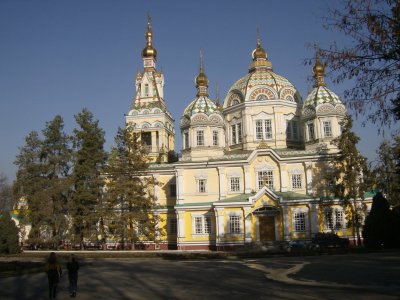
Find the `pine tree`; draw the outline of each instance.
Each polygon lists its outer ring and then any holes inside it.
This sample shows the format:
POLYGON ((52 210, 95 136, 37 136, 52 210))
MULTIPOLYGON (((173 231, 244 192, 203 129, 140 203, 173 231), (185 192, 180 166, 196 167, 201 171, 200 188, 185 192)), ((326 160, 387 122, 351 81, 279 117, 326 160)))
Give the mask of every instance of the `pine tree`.
MULTIPOLYGON (((102 199, 104 183, 103 172, 106 161, 106 152, 104 151, 105 135, 104 131, 99 127, 98 120, 94 120, 93 115, 89 110, 83 109, 79 114, 75 115, 75 119, 80 128, 74 130, 74 168, 73 172, 74 186, 74 192, 70 207, 71 216, 73 220, 74 232, 82 248, 84 237, 90 240, 97 239, 98 234, 97 229, 97 223, 102 220, 102 199)), ((104 231, 102 226, 100 226, 100 231, 104 231)))
POLYGON ((43 167, 40 160, 42 145, 42 141, 36 131, 31 131, 25 139, 25 145, 20 148, 20 152, 16 158, 15 164, 16 164, 18 168, 15 181, 13 187, 13 192, 16 203, 23 204, 25 201, 26 205, 18 205, 20 221, 22 227, 28 224, 32 225, 29 234, 28 242, 34 244, 42 242, 44 238, 42 235, 42 228, 45 224, 47 203, 45 203, 45 198, 43 197, 45 185, 43 175, 43 167))
POLYGON ((71 160, 70 137, 63 132, 64 123, 62 117, 58 115, 51 121, 46 123, 46 126, 43 132, 44 139, 41 148, 40 157, 43 169, 44 186, 43 199, 45 201, 47 216, 47 223, 50 236, 48 240, 55 248, 59 244, 61 240, 65 238, 65 234, 68 228, 68 222, 66 217, 67 211, 67 205, 71 189, 71 177, 69 174, 71 160))
POLYGON ((12 197, 12 190, 10 185, 8 182, 7 178, 4 174, 0 173, 0 215, 7 212, 11 211, 13 206, 12 197))
POLYGON ((0 253, 5 254, 12 254, 20 252, 18 229, 14 222, 11 218, 9 213, 3 213, 0 217, 0 253))
POLYGON ((155 182, 150 178, 146 178, 146 171, 148 167, 146 156, 146 151, 140 140, 140 136, 133 131, 131 127, 127 127, 124 129, 119 129, 115 138, 116 146, 112 148, 108 165, 107 174, 109 181, 107 185, 108 221, 109 227, 112 231, 114 237, 118 237, 123 246, 126 242, 130 243, 132 248, 142 237, 154 242, 161 232, 156 228, 160 218, 153 212, 156 207, 156 203, 153 191, 155 182))
POLYGON ((393 142, 383 141, 379 148, 377 152, 378 156, 378 162, 374 169, 374 173, 376 176, 376 183, 379 190, 383 192, 386 198, 390 204, 394 205, 398 205, 400 202, 400 174, 398 169, 399 165, 400 158, 397 149, 400 148, 399 141, 400 143, 400 136, 398 137, 394 137, 393 142))
POLYGON ((390 210, 390 206, 386 198, 379 192, 373 197, 373 201, 370 213, 367 217, 365 223, 363 230, 364 243, 367 248, 378 249, 382 247, 382 246, 386 247, 390 245, 394 237, 392 234, 394 229, 392 225, 392 213, 390 210))
POLYGON ((367 167, 367 161, 365 157, 361 155, 356 146, 360 138, 352 131, 352 120, 351 116, 346 116, 344 120, 341 122, 342 132, 340 136, 331 142, 338 147, 339 153, 330 164, 331 171, 327 178, 329 182, 334 182, 333 188, 335 195, 339 197, 343 201, 347 212, 348 224, 353 228, 353 236, 357 236, 357 244, 361 246, 361 237, 360 233, 362 222, 364 215, 364 208, 362 204, 359 200, 364 200, 364 193, 367 191, 370 184, 369 175, 369 171, 367 167))

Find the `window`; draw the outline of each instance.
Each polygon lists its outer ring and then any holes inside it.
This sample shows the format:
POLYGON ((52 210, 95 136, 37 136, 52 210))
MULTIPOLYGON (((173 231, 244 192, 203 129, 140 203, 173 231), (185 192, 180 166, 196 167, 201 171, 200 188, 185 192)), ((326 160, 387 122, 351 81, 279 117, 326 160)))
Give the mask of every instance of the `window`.
POLYGON ((257 140, 268 139, 272 139, 272 121, 270 120, 256 120, 256 138, 257 140))
POLYGON ((344 228, 344 221, 343 210, 335 209, 326 209, 325 212, 325 229, 334 230, 339 230, 344 228))
POLYGON ((217 130, 213 130, 213 146, 218 146, 219 144, 219 135, 217 130))
POLYGON ((302 189, 302 175, 300 174, 293 174, 291 175, 292 185, 292 189, 302 189))
POLYGON ((262 94, 258 96, 257 96, 256 100, 259 101, 263 101, 268 100, 267 96, 263 94, 262 94))
POLYGON ((169 196, 172 197, 176 197, 176 184, 174 183, 172 184, 170 184, 169 187, 169 196))
POLYGON ((195 233, 198 234, 202 234, 203 232, 203 218, 201 217, 196 217, 194 218, 195 226, 195 233))
POLYGON ((189 141, 189 134, 188 132, 184 132, 184 149, 190 148, 189 141))
POLYGON ((230 191, 232 191, 236 192, 240 190, 240 178, 238 177, 231 177, 230 180, 230 191))
POLYGON ((168 233, 174 235, 178 234, 177 233, 177 219, 175 218, 172 218, 168 219, 168 233))
POLYGON ((324 136, 327 137, 332 137, 332 131, 331 122, 329 121, 323 121, 323 126, 324 136))
POLYGON ((298 121, 296 120, 290 120, 292 121, 287 121, 287 126, 286 131, 287 139, 290 140, 298 140, 298 121))
POLYGON ((204 146, 204 131, 202 130, 198 130, 197 133, 197 146, 204 146))
POLYGON ((211 218, 208 216, 195 216, 193 219, 194 225, 193 223, 194 233, 197 234, 210 234, 212 231, 212 227, 211 218))
POLYGON ((139 220, 137 223, 137 235, 139 236, 141 236, 145 235, 146 229, 146 221, 144 220, 139 220))
POLYGON ((146 97, 149 96, 149 86, 146 82, 145 87, 145 95, 146 97))
POLYGON ((258 174, 258 189, 261 189, 264 185, 268 187, 269 189, 273 189, 274 180, 273 179, 273 171, 271 170, 267 170, 269 171, 259 171, 258 174))
POLYGON ((308 131, 308 140, 311 141, 309 140, 314 140, 315 138, 314 124, 313 123, 309 123, 308 125, 307 123, 308 131))
POLYGON ((240 227, 240 220, 241 220, 240 216, 232 215, 234 216, 229 216, 229 232, 232 234, 237 234, 241 232, 240 227))
POLYGON ((237 105, 241 102, 237 99, 234 99, 233 101, 232 99, 231 106, 237 105))
POLYGON ((205 193, 206 191, 206 179, 199 179, 197 182, 197 186, 198 190, 197 192, 201 193, 205 193))
POLYGON ((231 125, 231 138, 232 144, 238 144, 242 142, 242 124, 240 123, 236 123, 238 124, 231 125))
POLYGON ((295 212, 294 215, 294 230, 297 232, 302 232, 306 231, 306 213, 304 212, 295 212))

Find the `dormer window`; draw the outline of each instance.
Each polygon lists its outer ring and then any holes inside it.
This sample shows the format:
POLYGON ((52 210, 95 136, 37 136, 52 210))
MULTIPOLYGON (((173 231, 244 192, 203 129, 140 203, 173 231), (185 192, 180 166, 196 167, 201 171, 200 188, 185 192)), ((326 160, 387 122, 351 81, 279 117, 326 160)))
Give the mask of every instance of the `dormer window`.
POLYGON ((268 100, 267 96, 263 94, 262 94, 258 96, 257 96, 256 100, 259 101, 263 101, 268 100))

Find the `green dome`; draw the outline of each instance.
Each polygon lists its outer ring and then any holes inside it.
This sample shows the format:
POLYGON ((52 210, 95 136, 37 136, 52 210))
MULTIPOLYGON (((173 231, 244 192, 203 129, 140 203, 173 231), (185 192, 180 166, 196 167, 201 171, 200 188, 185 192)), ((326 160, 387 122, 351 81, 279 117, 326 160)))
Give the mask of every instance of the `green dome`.
POLYGON ((315 108, 319 105, 325 103, 329 103, 333 105, 334 106, 336 106, 336 104, 342 104, 342 102, 339 97, 339 96, 330 90, 325 86, 317 86, 309 94, 304 102, 304 107, 311 106, 315 107, 315 108))
POLYGON ((200 96, 195 99, 188 105, 184 111, 183 116, 188 116, 189 118, 194 115, 199 113, 203 113, 207 115, 210 115, 214 113, 221 114, 220 110, 218 108, 214 102, 207 97, 205 96, 200 96))

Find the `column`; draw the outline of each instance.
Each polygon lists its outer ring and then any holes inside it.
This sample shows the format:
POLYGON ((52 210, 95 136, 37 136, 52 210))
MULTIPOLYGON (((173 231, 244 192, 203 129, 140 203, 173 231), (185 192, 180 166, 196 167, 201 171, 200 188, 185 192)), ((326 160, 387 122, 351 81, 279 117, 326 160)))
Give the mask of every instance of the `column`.
POLYGON ((304 165, 306 177, 306 186, 307 194, 310 195, 312 194, 312 162, 308 161, 309 162, 304 162, 304 165))
POLYGON ((283 218, 283 230, 284 240, 286 241, 290 240, 290 232, 289 215, 289 211, 287 206, 283 206, 282 208, 283 218))
POLYGON ((314 204, 310 204, 310 223, 311 235, 312 237, 317 233, 319 232, 319 224, 318 215, 319 205, 315 203, 314 204))
POLYGON ((151 148, 151 152, 159 152, 157 151, 158 149, 157 150, 156 139, 156 133, 155 131, 151 131, 151 142, 152 146, 151 148))
POLYGON ((221 200, 225 198, 226 198, 227 193, 226 186, 226 179, 225 168, 221 167, 218 167, 219 177, 219 189, 220 195, 219 199, 221 200))
POLYGON ((287 184, 287 164, 285 163, 281 163, 280 166, 280 170, 281 188, 281 192, 287 192, 288 189, 287 184))
POLYGON ((225 230, 224 225, 225 225, 224 218, 224 209, 222 208, 217 208, 219 209, 215 209, 216 223, 216 246, 219 247, 224 241, 225 230))
POLYGON ((180 244, 180 243, 184 241, 185 237, 185 228, 184 211, 177 211, 177 245, 179 250, 180 244))
POLYGON ((154 194, 156 202, 159 203, 160 193, 159 180, 160 175, 158 174, 154 174, 153 177, 155 182, 154 189, 154 194))
POLYGON ((244 193, 246 194, 251 193, 251 189, 250 174, 250 167, 248 166, 243 166, 244 178, 244 193))
POLYGON ((177 204, 183 204, 184 202, 184 181, 183 170, 177 170, 176 173, 176 178, 177 198, 177 204))
POLYGON ((245 226, 244 230, 245 236, 245 243, 250 243, 252 242, 251 227, 251 213, 250 215, 251 209, 249 208, 243 208, 244 216, 244 220, 245 226))

